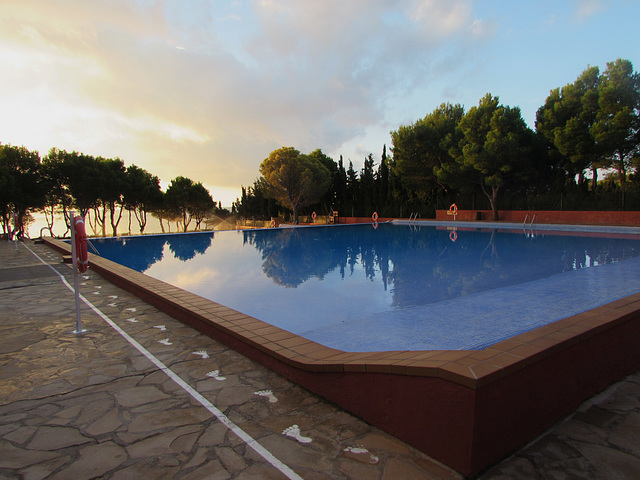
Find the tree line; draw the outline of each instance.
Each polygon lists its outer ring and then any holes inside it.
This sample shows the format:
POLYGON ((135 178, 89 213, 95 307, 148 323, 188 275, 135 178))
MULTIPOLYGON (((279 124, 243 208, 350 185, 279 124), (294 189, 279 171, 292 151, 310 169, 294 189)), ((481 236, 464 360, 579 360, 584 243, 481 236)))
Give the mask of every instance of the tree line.
POLYGON ((251 187, 242 187, 242 195, 233 206, 243 216, 271 217, 292 212, 295 222, 299 212, 317 211, 327 213, 333 210, 347 216, 369 216, 375 211, 381 216, 393 217, 415 215, 432 218, 437 210, 455 203, 462 209, 491 209, 496 220, 500 209, 538 209, 613 210, 640 209, 640 77, 628 60, 619 59, 608 64, 602 73, 598 67, 589 67, 579 75, 575 82, 553 89, 536 114, 535 130, 528 127, 519 108, 501 104, 499 98, 488 93, 474 106, 466 111, 463 105, 444 103, 421 119, 391 132, 391 157, 384 146, 377 166, 371 153, 364 160, 364 167, 359 171, 354 170, 352 161, 346 169, 342 157, 336 162, 318 150, 306 155, 290 146, 273 151, 260 165, 260 176, 251 187))
POLYGON ((125 166, 124 161, 118 158, 105 158, 52 148, 44 158, 22 146, 0 145, 0 223, 6 236, 11 230, 19 238, 23 237, 32 211, 43 211, 50 233, 53 227, 55 211, 62 211, 68 232, 70 228, 70 212, 75 209, 78 214, 84 216, 95 231, 101 231, 105 237, 108 226, 115 237, 124 211, 128 211, 137 221, 140 234, 144 233, 149 213, 156 215, 164 232, 163 219, 178 221, 185 232, 189 226, 198 229, 206 216, 216 210, 220 215, 225 213, 215 203, 208 190, 199 182, 180 176, 173 179, 166 190, 162 191, 158 177, 135 165, 125 166))
MULTIPOLYGON (((501 104, 499 98, 488 93, 467 111, 462 105, 445 103, 426 116, 391 132, 390 156, 384 144, 378 161, 369 153, 361 170, 355 170, 351 159, 346 166, 341 155, 337 162, 318 149, 306 155, 293 147, 283 147, 272 152, 260 165, 260 177, 250 186, 241 188, 241 196, 233 203, 232 212, 247 218, 266 218, 290 215, 296 223, 300 214, 337 212, 343 216, 369 216, 375 211, 382 217, 435 216, 435 211, 455 203, 463 209, 492 210, 495 219, 500 209, 559 210, 640 210, 640 77, 628 60, 619 59, 608 64, 602 73, 598 67, 588 67, 570 84, 552 90, 536 114, 535 130, 528 127, 519 108, 501 104)), ((229 213, 221 208, 202 184, 181 176, 172 180, 165 193, 161 189, 158 177, 134 165, 126 167, 121 159, 99 157, 52 148, 44 158, 22 146, 0 145, 0 223, 6 236, 14 224, 16 233, 23 236, 30 211, 43 211, 51 230, 55 211, 62 210, 68 230, 71 208, 88 217, 94 230, 115 235, 125 210, 135 217, 143 234, 149 213, 158 217, 164 232, 163 220, 178 221, 185 232, 189 226, 197 230, 211 212, 225 217, 229 213)))

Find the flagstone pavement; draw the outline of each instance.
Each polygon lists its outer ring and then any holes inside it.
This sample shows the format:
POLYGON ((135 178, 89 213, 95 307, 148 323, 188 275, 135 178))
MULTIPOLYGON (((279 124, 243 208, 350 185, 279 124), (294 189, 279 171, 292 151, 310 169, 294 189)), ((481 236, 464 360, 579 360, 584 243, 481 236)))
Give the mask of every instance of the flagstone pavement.
MULTIPOLYGON (((40 244, 28 241, 23 244, 0 242, 0 479, 231 479, 270 479, 293 478, 318 479, 462 479, 459 474, 405 444, 165 314, 111 284, 89 270, 81 279, 80 292, 96 309, 81 303, 82 333, 77 334, 74 295, 57 273, 73 284, 71 269, 63 263, 60 255, 40 244)), ((484 479, 555 478, 640 479, 640 372, 619 383, 582 405, 574 415, 520 452, 480 476, 484 479)))

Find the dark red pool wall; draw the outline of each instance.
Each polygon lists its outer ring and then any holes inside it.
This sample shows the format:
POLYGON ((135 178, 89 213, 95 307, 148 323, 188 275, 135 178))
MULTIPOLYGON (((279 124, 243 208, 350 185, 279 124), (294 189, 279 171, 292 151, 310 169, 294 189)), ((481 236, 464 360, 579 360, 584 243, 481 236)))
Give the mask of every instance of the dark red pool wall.
POLYGON ((271 366, 283 375, 330 400, 466 475, 476 474, 527 443, 570 414, 586 399, 603 390, 614 381, 640 369, 640 349, 636 346, 640 335, 640 315, 635 314, 615 327, 569 346, 563 346, 554 353, 498 380, 476 389, 468 388, 441 378, 373 373, 312 373, 285 366, 271 366))
MULTIPOLYGON (((527 219, 527 223, 531 221, 535 214, 535 224, 570 224, 593 225, 607 225, 640 226, 640 212, 636 211, 547 211, 541 210, 527 211, 499 210, 499 221, 503 222, 522 223, 527 219)), ((492 221, 494 213, 490 210, 458 210, 455 220, 464 221, 492 221)), ((436 220, 449 221, 454 219, 453 215, 450 215, 448 210, 436 210, 436 220)))
POLYGON ((370 423, 410 444, 440 461, 463 473, 472 473, 468 469, 473 457, 474 404, 476 392, 472 389, 435 377, 398 375, 379 373, 361 372, 312 374, 300 370, 281 373, 300 385, 332 401, 370 423))
POLYGON ((549 356, 525 368, 477 390, 475 408, 473 452, 472 462, 461 472, 474 473, 500 460, 517 446, 524 445, 573 412, 582 402, 605 389, 612 383, 640 370, 640 312, 636 311, 622 319, 612 328, 602 331, 576 342, 569 341, 570 346, 561 345, 549 356))

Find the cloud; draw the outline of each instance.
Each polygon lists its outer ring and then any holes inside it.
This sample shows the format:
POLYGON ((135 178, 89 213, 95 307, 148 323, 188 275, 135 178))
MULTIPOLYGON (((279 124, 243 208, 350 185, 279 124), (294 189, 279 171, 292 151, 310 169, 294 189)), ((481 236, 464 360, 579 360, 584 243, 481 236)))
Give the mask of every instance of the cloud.
MULTIPOLYGON (((258 175, 258 165, 273 149, 286 144, 307 152, 319 147, 332 152, 383 120, 389 100, 431 79, 442 66, 452 67, 440 50, 446 45, 445 57, 455 58, 455 45, 492 34, 491 28, 473 17, 470 0, 406 0, 392 3, 382 0, 325 0, 321 2, 301 2, 293 0, 262 0, 251 3, 182 1, 133 2, 122 0, 108 2, 86 1, 5 0, 0 7, 0 59, 12 67, 12 79, 0 80, 0 92, 12 88, 12 95, 0 93, 0 104, 37 113, 38 138, 23 143, 50 141, 49 147, 76 149, 103 156, 117 156, 159 175, 164 181, 183 174, 207 184, 226 186, 248 184, 258 175)), ((13 131, 28 135, 30 120, 9 120, 4 107, 0 116, 0 128, 13 122, 13 131)))
POLYGON ((579 20, 583 20, 592 17, 596 14, 604 10, 605 6, 601 0, 574 0, 576 7, 574 15, 579 20))

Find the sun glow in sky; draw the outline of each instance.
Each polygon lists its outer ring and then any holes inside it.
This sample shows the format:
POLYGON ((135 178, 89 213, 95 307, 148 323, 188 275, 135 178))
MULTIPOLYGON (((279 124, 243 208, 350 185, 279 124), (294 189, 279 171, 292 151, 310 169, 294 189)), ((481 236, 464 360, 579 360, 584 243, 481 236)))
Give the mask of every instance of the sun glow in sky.
POLYGON ((26 146, 45 155, 51 147, 123 159, 127 165, 135 164, 160 177, 164 186, 178 174, 202 182, 225 207, 259 176, 258 165, 273 149, 290 145, 306 153, 319 148, 336 160, 352 161, 358 170, 370 152, 378 163, 384 143, 390 148, 390 131, 425 116, 443 102, 462 103, 468 110, 487 92, 499 96, 502 103, 520 107, 527 123, 533 128, 536 110, 543 104, 551 89, 570 83, 589 65, 605 68, 607 62, 627 58, 640 71, 639 1, 632 0, 397 0, 235 0, 2 0, 0 7, 0 143, 26 146))

